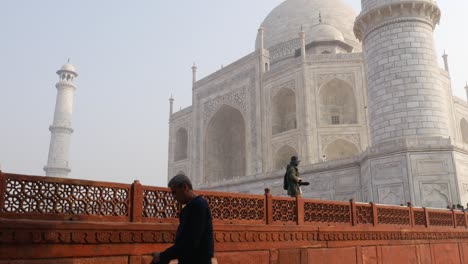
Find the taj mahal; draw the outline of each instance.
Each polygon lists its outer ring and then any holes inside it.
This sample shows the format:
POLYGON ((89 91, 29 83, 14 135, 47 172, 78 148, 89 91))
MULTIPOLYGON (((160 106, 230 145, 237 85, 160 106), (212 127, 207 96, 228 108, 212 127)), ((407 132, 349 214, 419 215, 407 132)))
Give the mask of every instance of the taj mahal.
POLYGON ((180 172, 191 176, 197 189, 259 194, 269 187, 273 195, 286 195, 281 186, 285 169, 291 156, 296 155, 302 160, 299 169, 302 178, 312 184, 302 189, 302 197, 333 200, 350 200, 400 205, 410 201, 417 206, 442 207, 468 203, 468 103, 452 95, 447 55, 443 56, 445 65, 439 66, 434 45, 433 32, 441 17, 440 10, 434 0, 362 0, 362 12, 358 15, 340 0, 286 0, 270 12, 259 28, 254 51, 231 64, 201 79, 196 78, 196 65, 192 66, 193 79, 192 106, 173 113, 171 97, 168 177, 180 172))

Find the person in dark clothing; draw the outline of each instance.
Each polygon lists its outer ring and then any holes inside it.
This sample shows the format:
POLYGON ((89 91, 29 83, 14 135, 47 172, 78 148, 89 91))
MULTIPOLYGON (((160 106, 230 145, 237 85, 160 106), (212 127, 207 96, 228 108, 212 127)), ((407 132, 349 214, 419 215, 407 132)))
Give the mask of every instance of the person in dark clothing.
POLYGON ((178 174, 169 181, 168 186, 171 190, 173 197, 179 202, 185 205, 180 213, 179 224, 176 234, 175 244, 167 249, 163 252, 157 252, 153 253, 153 264, 167 264, 173 259, 178 259, 179 264, 212 264, 211 260, 214 254, 214 248, 213 229, 211 212, 208 204, 205 199, 197 195, 193 192, 192 185, 188 177, 182 174, 178 174))
POLYGON ((296 156, 292 156, 290 162, 290 163, 287 167, 287 178, 288 184, 287 194, 292 197, 295 197, 301 195, 301 191, 300 186, 302 180, 299 176, 298 166, 300 162, 300 161, 296 156))

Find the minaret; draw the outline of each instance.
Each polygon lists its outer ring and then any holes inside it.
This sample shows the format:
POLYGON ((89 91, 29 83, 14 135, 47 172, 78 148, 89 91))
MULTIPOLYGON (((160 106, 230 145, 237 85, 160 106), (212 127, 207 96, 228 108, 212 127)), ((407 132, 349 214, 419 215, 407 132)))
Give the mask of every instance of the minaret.
POLYGON ((69 166, 68 155, 69 151, 70 139, 73 130, 71 126, 72 111, 73 105, 73 98, 76 87, 74 83, 75 78, 78 76, 73 65, 72 66, 69 62, 62 66, 57 72, 59 79, 55 87, 57 88, 57 95, 53 123, 49 128, 51 135, 51 139, 49 148, 48 161, 44 169, 46 176, 61 177, 67 177, 71 170, 69 166))
POLYGON ((435 50, 433 32, 440 19, 441 13, 434 0, 362 0, 362 10, 355 23, 354 32, 357 38, 362 41, 364 57, 367 66, 367 76, 370 123, 373 146, 388 140, 415 137, 449 137, 449 111, 447 105, 447 100, 439 72, 439 67, 435 50))
POLYGON ((172 93, 170 99, 169 97, 170 107, 170 115, 169 115, 170 117, 173 113, 173 105, 174 99, 172 95, 172 93))
POLYGON ((194 61, 192 68, 192 85, 194 85, 196 81, 196 75, 197 67, 194 61))
POLYGON ((444 52, 444 53, 442 57, 444 62, 444 66, 445 72, 446 70, 449 74, 448 56, 445 52, 445 49, 444 52))

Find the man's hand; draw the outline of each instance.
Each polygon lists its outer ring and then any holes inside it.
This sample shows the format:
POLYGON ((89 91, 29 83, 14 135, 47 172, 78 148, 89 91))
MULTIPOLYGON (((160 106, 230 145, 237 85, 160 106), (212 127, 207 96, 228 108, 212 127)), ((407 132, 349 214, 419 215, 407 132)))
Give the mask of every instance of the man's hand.
POLYGON ((158 264, 160 260, 160 252, 155 252, 151 255, 153 256, 153 260, 152 260, 151 264, 158 264))

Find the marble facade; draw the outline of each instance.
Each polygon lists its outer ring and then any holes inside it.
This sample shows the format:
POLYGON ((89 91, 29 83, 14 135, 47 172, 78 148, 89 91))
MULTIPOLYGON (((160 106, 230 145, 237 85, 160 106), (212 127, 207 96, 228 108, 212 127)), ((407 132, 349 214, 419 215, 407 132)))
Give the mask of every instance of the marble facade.
POLYGON ((438 66, 433 41, 433 30, 442 14, 433 0, 363 0, 359 16, 339 0, 287 0, 274 9, 266 18, 259 29, 254 52, 202 79, 196 81, 196 66, 193 67, 193 105, 170 115, 169 157, 168 178, 182 171, 192 178, 196 188, 211 190, 262 194, 269 187, 274 195, 284 195, 282 183, 285 167, 292 155, 298 155, 302 161, 299 168, 304 179, 312 184, 303 190, 303 197, 333 200, 350 200, 391 204, 404 204, 409 201, 418 206, 442 207, 468 203, 468 104, 463 100, 453 97, 448 69, 438 66))

